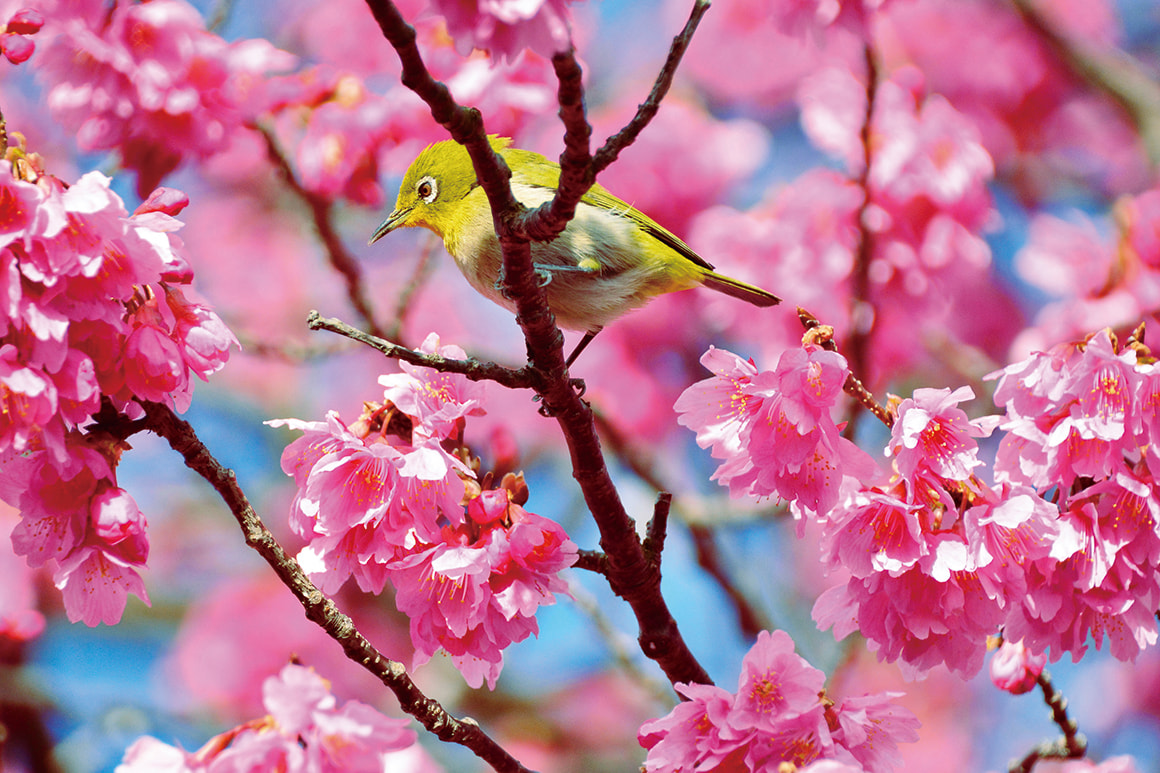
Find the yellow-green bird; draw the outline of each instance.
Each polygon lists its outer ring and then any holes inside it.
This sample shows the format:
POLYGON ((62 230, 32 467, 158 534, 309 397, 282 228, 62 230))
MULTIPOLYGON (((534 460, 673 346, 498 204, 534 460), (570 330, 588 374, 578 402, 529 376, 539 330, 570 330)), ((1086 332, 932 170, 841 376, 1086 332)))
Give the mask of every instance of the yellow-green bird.
MULTIPOLYGON (((679 238, 596 183, 582 196, 574 217, 559 237, 549 242, 532 242, 531 253, 536 269, 546 276, 547 301, 560 327, 587 332, 568 360, 569 364, 604 325, 661 294, 703 286, 762 307, 774 306, 781 300, 765 290, 718 273, 679 238)), ((449 139, 429 146, 414 159, 403 179, 394 209, 373 235, 371 244, 397 228, 424 227, 438 235, 466 278, 478 292, 512 311, 515 305, 497 287, 503 259, 486 194, 479 185, 469 155, 461 144, 449 139)), ((516 199, 532 209, 554 197, 559 178, 560 166, 538 153, 509 147, 510 138, 490 136, 491 147, 502 156, 512 171, 511 186, 516 199)))

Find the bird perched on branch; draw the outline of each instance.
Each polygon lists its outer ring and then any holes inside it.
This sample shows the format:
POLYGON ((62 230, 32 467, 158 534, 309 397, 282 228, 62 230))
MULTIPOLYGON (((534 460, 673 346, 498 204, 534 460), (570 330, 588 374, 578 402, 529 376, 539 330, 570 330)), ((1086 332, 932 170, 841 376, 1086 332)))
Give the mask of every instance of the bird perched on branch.
MULTIPOLYGON (((587 333, 568 359, 569 366, 604 325, 661 294, 703 286, 763 308, 780 303, 780 299, 765 290, 718 273, 679 238, 596 183, 581 198, 573 218, 562 233, 550 242, 532 242, 531 253, 535 268, 544 278, 548 304, 561 327, 587 333)), ((486 195, 478 183, 467 149, 451 139, 430 145, 419 154, 405 173, 394 209, 373 235, 371 244, 397 228, 425 227, 439 236, 469 282, 480 293, 504 307, 515 310, 499 285, 503 257, 486 195)), ((512 171, 511 188, 516 199, 531 209, 554 197, 560 174, 560 165, 537 153, 510 147, 509 138, 490 136, 491 147, 502 156, 512 171)))

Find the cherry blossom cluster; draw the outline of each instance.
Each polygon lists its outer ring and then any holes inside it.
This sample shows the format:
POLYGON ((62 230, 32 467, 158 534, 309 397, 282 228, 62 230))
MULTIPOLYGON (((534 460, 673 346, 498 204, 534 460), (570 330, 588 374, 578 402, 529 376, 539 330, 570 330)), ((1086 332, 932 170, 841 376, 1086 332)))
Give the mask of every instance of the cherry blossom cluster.
POLYGON ((643 769, 652 773, 674 773, 687 770, 754 771, 779 769, 778 765, 793 764, 795 770, 836 773, 865 770, 874 773, 895 770, 901 763, 896 744, 918 740, 918 721, 911 712, 891 702, 901 693, 884 693, 834 701, 824 691, 825 675, 795 654, 793 641, 784 631, 762 632, 743 660, 736 693, 711 685, 677 683, 676 689, 685 699, 669 715, 642 725, 638 740, 649 751, 643 769))
POLYGON ((148 558, 146 523, 130 495, 117 485, 115 470, 125 443, 90 422, 104 408, 136 417, 143 413, 137 400, 163 402, 183 410, 190 404, 193 373, 203 380, 223 366, 236 339, 208 306, 186 297, 183 288, 193 277, 175 232, 182 226, 174 216, 189 202, 183 193, 160 188, 130 216, 104 175, 89 172, 71 186, 37 169, 37 158, 16 153, 17 162, 0 161, 0 280, 5 314, 0 320, 0 497, 20 510, 22 519, 11 535, 14 547, 34 567, 47 565, 63 594, 69 618, 92 625, 119 621, 128 591, 148 599, 137 571, 148 558))
POLYGON ((153 0, 147 3, 117 3, 108 8, 104 2, 61 3, 47 20, 53 39, 42 53, 41 71, 51 85, 46 100, 55 119, 76 131, 78 145, 84 150, 117 150, 124 166, 138 172, 138 193, 145 195, 186 158, 205 159, 226 149, 264 101, 260 97, 267 73, 289 68, 295 59, 261 38, 230 43, 207 31, 199 11, 183 0, 153 0))
POLYGON ((1069 651, 1078 661, 1091 640, 1100 648, 1106 638, 1115 657, 1129 660, 1158 639, 1154 611, 1160 601, 1160 536, 1157 532, 1158 501, 1150 470, 1160 398, 1160 372, 1150 356, 1138 362, 1137 345, 1120 349, 1106 330, 1079 345, 1062 346, 999 370, 995 399, 1007 414, 971 420, 958 405, 974 397, 971 389, 921 389, 893 406, 889 474, 840 438, 829 416, 847 372, 843 358, 810 345, 782 356, 773 371, 763 371, 729 353, 711 349, 702 360, 716 375, 688 389, 676 403, 680 418, 722 462, 714 476, 736 495, 776 496, 789 500, 795 516, 815 518, 820 525, 823 562, 849 579, 820 595, 813 617, 840 638, 857 630, 884 661, 899 661, 912 676, 942 664, 967 677, 981 668, 987 637, 1000 631, 1037 655, 1050 649, 1054 659, 1069 651), (998 425, 1003 429, 992 484, 981 479, 978 439, 988 437, 998 425))
POLYGON ((1142 649, 1157 642, 1157 621, 1154 614, 1160 602, 1160 494, 1151 467, 1158 464, 1157 447, 1160 437, 1160 368, 1148 349, 1136 343, 1122 347, 1106 328, 1082 343, 1060 345, 998 371, 995 402, 1007 410, 1002 426, 1005 431, 995 462, 996 479, 1033 487, 1057 503, 1062 535, 1076 547, 1060 564, 1028 567, 1027 592, 1007 623, 1007 635, 1038 652, 1051 646, 1054 658, 1069 650, 1077 660, 1091 638, 1098 647, 1107 636, 1111 653, 1121 660, 1134 659, 1142 649))
MULTIPOLYGON (((558 573, 575 562, 578 551, 560 525, 522 509, 528 493, 519 478, 506 478, 502 487, 483 491, 467 463, 443 447, 461 435, 467 416, 483 413, 484 387, 461 376, 403 363, 404 373, 383 376, 384 402, 368 403, 361 418, 349 427, 332 411, 324 423, 280 419, 269 424, 304 431, 283 453, 282 470, 294 477, 298 488, 290 519, 293 530, 308 542, 297 559, 323 592, 334 593, 352 576, 363 591, 379 594, 390 581, 398 608, 408 616, 418 665, 442 648, 473 688, 485 681, 493 688, 502 668, 504 648, 538 631, 534 612, 568 589, 558 573)), ((458 346, 443 346, 432 333, 419 350, 461 360, 466 355, 458 346)))
MULTIPOLYGON (((381 96, 368 89, 363 79, 384 69, 383 61, 359 62, 344 49, 335 64, 319 64, 282 76, 297 64, 296 58, 261 39, 228 42, 206 30, 200 11, 184 0, 153 0, 147 3, 114 4, 110 10, 98 2, 62 4, 46 20, 50 42, 42 54, 39 71, 50 86, 47 101, 55 119, 74 130, 82 150, 116 150, 123 166, 138 172, 138 190, 144 195, 186 160, 204 161, 235 148, 252 146, 259 126, 276 138, 300 186, 325 200, 345 199, 364 206, 381 207, 385 197, 378 180, 380 163, 405 166, 425 140, 438 140, 423 103, 401 87, 381 96)), ((542 7, 529 8, 527 3, 488 3, 486 8, 468 14, 460 5, 448 5, 446 21, 468 45, 492 49, 511 62, 493 63, 482 55, 465 61, 452 50, 445 27, 437 19, 420 25, 433 74, 447 82, 454 95, 487 111, 493 130, 513 132, 521 116, 542 111, 551 105, 551 69, 546 57, 570 45, 566 10, 561 0, 553 0, 542 7), (528 46, 545 54, 520 54, 528 46)), ((8 57, 32 55, 32 43, 26 36, 39 20, 30 13, 15 15, 0 40, 8 57)), ((383 45, 376 25, 368 21, 365 27, 376 35, 369 48, 383 45)), ((329 22, 310 19, 313 36, 329 22)), ((349 11, 366 14, 366 6, 349 11)))
POLYGON ((872 458, 840 434, 830 414, 850 373, 843 356, 810 343, 802 348, 785 350, 772 371, 759 371, 753 362, 712 346, 700 360, 715 376, 688 387, 675 404, 679 423, 696 431, 698 445, 711 448, 712 456, 723 461, 711 478, 729 487, 732 496, 777 497, 792 502, 800 526, 804 514, 822 517, 838 503, 844 477, 862 478, 872 474, 876 467, 872 458))
POLYGON ((188 752, 149 736, 140 737, 126 752, 118 773, 210 773, 241 773, 254 770, 313 771, 320 773, 380 773, 385 770, 405 769, 417 773, 432 773, 439 769, 415 743, 415 734, 406 720, 388 718, 369 705, 354 700, 339 704, 328 683, 311 669, 291 663, 263 683, 263 704, 269 715, 241 725, 212 738, 196 752, 188 752))

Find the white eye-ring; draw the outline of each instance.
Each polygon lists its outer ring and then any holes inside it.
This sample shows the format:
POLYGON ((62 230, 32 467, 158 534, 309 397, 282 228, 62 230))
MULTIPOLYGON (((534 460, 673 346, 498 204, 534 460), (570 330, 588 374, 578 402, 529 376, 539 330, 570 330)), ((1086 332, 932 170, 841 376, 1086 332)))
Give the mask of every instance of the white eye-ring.
POLYGON ((430 176, 421 179, 416 187, 417 194, 422 201, 429 204, 435 200, 438 195, 438 185, 436 179, 430 176))

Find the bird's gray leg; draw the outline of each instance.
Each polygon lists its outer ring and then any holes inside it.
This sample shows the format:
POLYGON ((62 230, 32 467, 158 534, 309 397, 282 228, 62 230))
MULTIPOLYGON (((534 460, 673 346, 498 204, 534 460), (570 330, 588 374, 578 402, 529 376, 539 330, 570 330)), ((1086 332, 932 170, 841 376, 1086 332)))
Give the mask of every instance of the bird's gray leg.
POLYGON ((582 339, 567 358, 565 362, 566 368, 570 368, 574 362, 582 352, 594 338, 597 333, 603 329, 599 327, 594 330, 587 331, 582 339))

